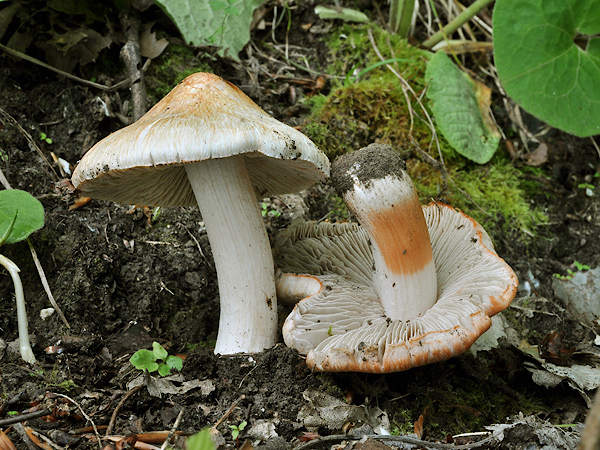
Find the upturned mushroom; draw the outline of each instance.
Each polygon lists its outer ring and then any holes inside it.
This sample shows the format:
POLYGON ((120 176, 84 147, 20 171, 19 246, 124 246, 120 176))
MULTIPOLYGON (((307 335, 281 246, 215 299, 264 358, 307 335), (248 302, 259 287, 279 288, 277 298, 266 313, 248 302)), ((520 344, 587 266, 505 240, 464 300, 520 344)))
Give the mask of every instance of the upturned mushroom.
POLYGON ((280 300, 290 302, 299 301, 284 323, 283 334, 286 344, 307 355, 307 365, 319 371, 351 371, 380 373, 398 371, 447 359, 465 351, 491 324, 490 317, 507 307, 515 296, 518 280, 511 268, 497 255, 488 234, 473 219, 443 203, 435 202, 422 207, 399 154, 388 147, 374 144, 364 149, 339 157, 332 166, 332 182, 360 224, 296 223, 278 235, 276 242, 277 290, 280 300))
POLYGON ((106 137, 86 153, 73 173, 72 182, 83 195, 100 199, 152 206, 199 206, 211 246, 218 278, 221 310, 215 353, 228 354, 258 352, 275 344, 277 331, 277 310, 272 253, 257 199, 271 195, 295 192, 328 177, 329 163, 325 155, 303 134, 271 117, 234 85, 213 74, 197 73, 186 78, 138 121, 106 137))

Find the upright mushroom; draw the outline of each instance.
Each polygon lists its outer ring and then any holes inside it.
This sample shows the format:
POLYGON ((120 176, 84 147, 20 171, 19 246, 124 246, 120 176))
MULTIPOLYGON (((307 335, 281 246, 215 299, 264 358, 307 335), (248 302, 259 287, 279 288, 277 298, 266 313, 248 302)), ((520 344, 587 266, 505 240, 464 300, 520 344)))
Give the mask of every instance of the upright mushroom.
POLYGON ((410 179, 398 154, 388 147, 374 144, 364 149, 339 157, 332 166, 332 178, 334 185, 362 226, 354 224, 304 223, 294 224, 278 236, 276 243, 276 263, 279 269, 277 285, 278 297, 287 302, 300 300, 284 323, 283 332, 285 343, 307 355, 307 365, 321 371, 393 372, 446 359, 465 351, 491 324, 491 316, 506 308, 515 296, 518 281, 513 271, 495 252, 490 238, 481 226, 462 213, 438 201, 422 208, 410 179))
POLYGON ((276 339, 277 311, 272 254, 257 199, 272 195, 298 191, 328 176, 329 163, 326 157, 305 135, 269 116, 237 87, 213 74, 197 73, 187 77, 138 121, 106 137, 86 153, 73 173, 72 182, 85 196, 131 204, 155 206, 199 206, 211 245, 218 276, 221 310, 217 343, 215 353, 228 354, 257 352, 274 345, 276 339))

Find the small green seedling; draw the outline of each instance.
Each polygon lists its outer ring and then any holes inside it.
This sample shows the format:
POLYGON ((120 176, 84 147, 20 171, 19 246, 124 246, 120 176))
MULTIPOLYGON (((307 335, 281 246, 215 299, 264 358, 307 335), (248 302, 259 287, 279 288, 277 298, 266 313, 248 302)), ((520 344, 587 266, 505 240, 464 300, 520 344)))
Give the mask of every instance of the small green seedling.
MULTIPOLYGON (((0 192, 0 245, 15 243, 27 239, 29 235, 44 226, 44 210, 42 204, 30 194, 24 191, 9 189, 0 192)), ((23 360, 33 364, 36 360, 31 347, 28 332, 28 324, 23 289, 19 274, 20 270, 17 265, 0 253, 0 262, 9 272, 14 283, 17 308, 20 353, 23 360)))
POLYGON ((238 425, 230 425, 233 440, 237 440, 241 431, 243 431, 247 424, 247 421, 243 421, 238 425))
POLYGON ((579 263, 578 261, 574 261, 573 265, 575 266, 576 270, 576 271, 570 270, 572 269, 567 269, 567 275, 563 275, 555 273, 553 276, 559 279, 564 280, 569 280, 573 278, 574 274, 578 271, 585 271, 590 270, 590 266, 585 264, 579 263))
POLYGON ((40 139, 48 144, 52 144, 53 143, 52 139, 48 137, 46 133, 42 132, 40 132, 40 139))
POLYGON ((587 183, 580 183, 579 185, 578 183, 578 188, 581 189, 588 189, 592 190, 596 188, 595 187, 593 184, 587 183))
POLYGON ((169 376, 171 369, 182 370, 182 360, 180 357, 168 354, 164 347, 157 342, 153 342, 153 349, 152 351, 144 349, 136 351, 129 360, 133 366, 142 371, 155 372, 157 371, 160 376, 169 376))
POLYGON ((281 215, 281 212, 273 209, 269 209, 269 204, 266 202, 261 202, 261 210, 262 216, 266 218, 266 217, 277 218, 281 215))

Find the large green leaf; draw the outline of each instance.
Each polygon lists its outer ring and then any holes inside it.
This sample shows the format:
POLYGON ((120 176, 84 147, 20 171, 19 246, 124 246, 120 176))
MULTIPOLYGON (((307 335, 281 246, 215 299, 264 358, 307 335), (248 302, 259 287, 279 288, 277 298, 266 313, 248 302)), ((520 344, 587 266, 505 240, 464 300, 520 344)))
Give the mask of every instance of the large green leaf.
POLYGON ((227 55, 237 60, 238 54, 248 42, 250 38, 250 27, 255 9, 262 4, 264 0, 156 0, 156 2, 175 23, 185 40, 190 44, 198 46, 203 45, 213 45, 219 47, 220 56, 227 55))
POLYGON ((581 137, 600 133, 600 36, 592 36, 600 32, 600 0, 497 0, 493 14, 494 54, 498 75, 506 92, 527 111, 553 126, 581 137))
POLYGON ((30 234, 44 226, 44 210, 42 205, 37 199, 27 192, 20 190, 10 189, 0 191, 0 239, 5 235, 11 224, 16 216, 12 230, 3 243, 13 243, 21 241, 27 238, 30 234))
POLYGON ((459 153, 467 158, 480 164, 487 163, 496 151, 500 139, 500 135, 491 121, 487 119, 487 105, 478 98, 474 83, 469 76, 459 69, 444 52, 437 52, 428 62, 426 72, 426 79, 428 83, 427 93, 438 127, 451 146, 459 153))

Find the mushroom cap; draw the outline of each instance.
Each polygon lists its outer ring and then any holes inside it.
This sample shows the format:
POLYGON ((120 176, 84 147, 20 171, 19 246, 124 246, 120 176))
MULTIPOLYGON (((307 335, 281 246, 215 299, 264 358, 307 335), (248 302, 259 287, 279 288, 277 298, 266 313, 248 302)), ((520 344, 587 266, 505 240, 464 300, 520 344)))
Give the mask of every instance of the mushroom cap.
MULTIPOLYGON (((491 325, 490 317, 509 306, 516 293, 518 279, 510 267, 496 253, 488 234, 477 222, 446 204, 434 202, 423 207, 432 245, 438 284, 438 297, 436 303, 420 317, 407 321, 389 319, 373 289, 373 258, 367 233, 359 225, 320 223, 294 224, 277 237, 275 261, 280 270, 294 274, 312 274, 324 285, 318 292, 311 292, 296 305, 284 323, 283 332, 285 343, 307 355, 307 365, 319 371, 350 371, 380 373, 399 371, 447 359, 466 351, 491 325)), ((284 275, 287 285, 294 275, 284 275)))
POLYGON ((245 155, 247 168, 258 197, 295 192, 316 183, 329 175, 329 162, 326 156, 302 133, 268 115, 237 87, 214 74, 196 73, 186 78, 136 122, 113 133, 94 145, 83 157, 72 176, 72 183, 86 196, 132 204, 171 206, 190 206, 197 204, 187 178, 184 165, 209 159, 245 155))

